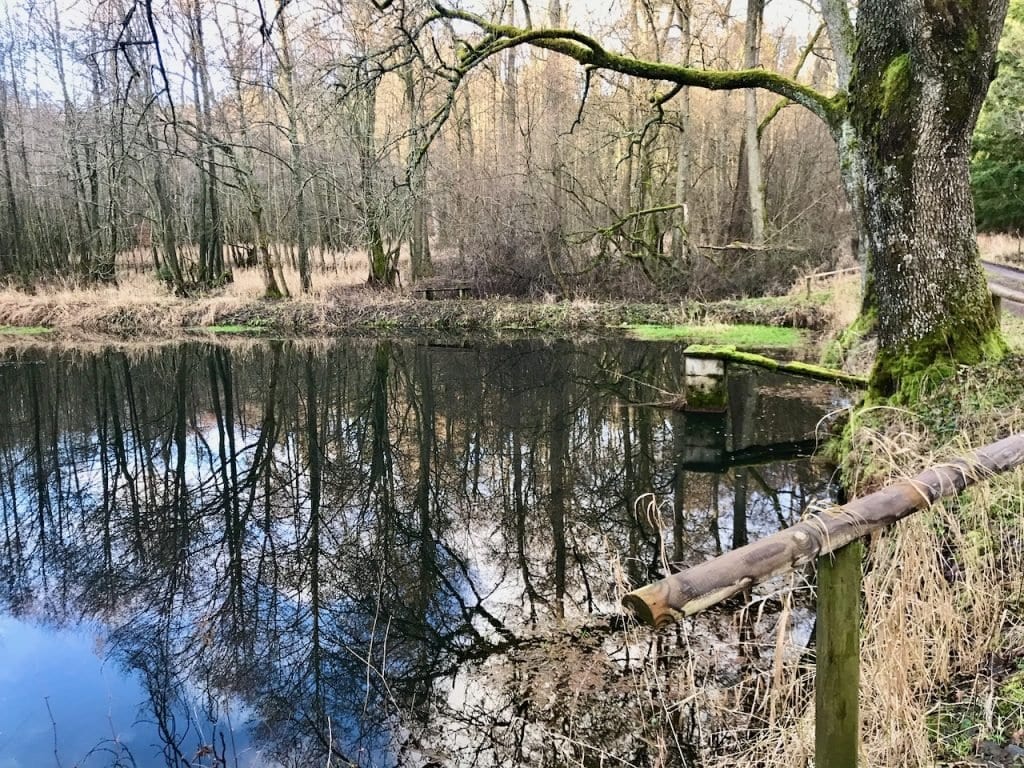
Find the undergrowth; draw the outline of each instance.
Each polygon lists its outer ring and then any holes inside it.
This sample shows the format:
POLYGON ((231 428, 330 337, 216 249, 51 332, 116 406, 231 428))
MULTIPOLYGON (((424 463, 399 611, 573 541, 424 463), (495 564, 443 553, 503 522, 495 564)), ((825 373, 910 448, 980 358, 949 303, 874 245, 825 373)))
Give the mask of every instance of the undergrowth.
MULTIPOLYGON (((1024 696, 1017 695, 1022 678, 1006 660, 1020 658, 1024 646, 1024 470, 1020 469, 992 478, 907 519, 873 538, 865 563, 862 650, 863 762, 867 765, 1010 765, 1024 736, 1024 696)), ((845 476, 857 495, 911 476, 928 467, 1024 429, 1024 355, 1010 355, 995 363, 960 368, 923 390, 913 409, 878 407, 858 411, 848 428, 845 476)))

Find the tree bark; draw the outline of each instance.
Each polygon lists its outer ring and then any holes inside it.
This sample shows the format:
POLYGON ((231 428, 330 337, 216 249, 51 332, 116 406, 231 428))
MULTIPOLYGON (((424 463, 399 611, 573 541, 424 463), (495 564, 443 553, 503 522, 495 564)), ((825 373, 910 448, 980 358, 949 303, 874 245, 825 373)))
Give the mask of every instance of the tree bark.
POLYGON ((877 394, 894 395, 937 360, 971 364, 1002 350, 997 322, 978 255, 969 172, 970 139, 993 71, 995 52, 1006 11, 1006 0, 980 0, 952 5, 893 3, 888 0, 865 0, 858 9, 856 63, 850 82, 849 126, 841 125, 837 138, 842 162, 861 176, 853 182, 854 209, 867 261, 867 281, 863 313, 877 319, 879 353, 872 379, 877 394), (846 131, 854 140, 845 142, 846 131))
MULTIPOLYGON (((15 265, 23 263, 22 244, 23 239, 21 222, 14 185, 7 130, 8 108, 6 93, 6 83, 0 78, 0 159, 2 163, 3 182, 10 238, 0 238, 0 276, 7 275, 14 271, 15 265)), ((0 77, 2 79, 3 59, 0 55, 0 77)))
MULTIPOLYGON (((676 117, 679 136, 676 154, 676 170, 674 203, 677 207, 672 214, 672 228, 671 253, 674 265, 679 269, 683 268, 689 254, 689 221, 688 212, 690 191, 692 187, 690 145, 691 141, 690 93, 688 88, 683 88, 679 98, 679 106, 676 117)), ((691 62, 690 46, 692 41, 691 22, 692 8, 689 0, 683 0, 677 5, 680 33, 680 60, 682 65, 688 67, 691 62)))
POLYGON ((433 274, 429 241, 428 202, 426 195, 427 169, 427 159, 422 144, 424 138, 421 126, 422 118, 422 96, 418 91, 414 68, 410 66, 403 71, 406 104, 408 111, 409 153, 408 158, 410 198, 409 246, 411 279, 414 283, 433 274))
MULTIPOLYGON (((747 190, 750 214, 751 234, 751 243, 755 246, 762 246, 765 241, 765 200, 760 145, 758 134, 757 89, 746 89, 745 94, 745 147, 747 179, 747 190)), ((748 69, 758 68, 760 61, 760 41, 764 0, 748 0, 745 40, 745 51, 744 66, 748 69)))
POLYGON ((231 278, 224 261, 223 229, 220 209, 218 168, 213 137, 212 117, 213 101, 203 27, 203 8, 201 0, 195 0, 192 9, 193 14, 192 27, 194 54, 194 83, 196 106, 202 133, 197 150, 196 164, 200 172, 200 267, 198 279, 203 285, 211 285, 231 278))
POLYGON ((299 134, 299 113, 296 103, 294 80, 294 70, 285 17, 285 0, 278 0, 278 16, 277 20, 280 40, 279 65, 281 82, 280 95, 286 115, 288 127, 288 139, 291 153, 293 194, 295 205, 295 230, 298 252, 298 268, 301 292, 307 294, 312 291, 312 286, 308 243, 306 231, 308 226, 306 213, 305 194, 306 174, 299 134))

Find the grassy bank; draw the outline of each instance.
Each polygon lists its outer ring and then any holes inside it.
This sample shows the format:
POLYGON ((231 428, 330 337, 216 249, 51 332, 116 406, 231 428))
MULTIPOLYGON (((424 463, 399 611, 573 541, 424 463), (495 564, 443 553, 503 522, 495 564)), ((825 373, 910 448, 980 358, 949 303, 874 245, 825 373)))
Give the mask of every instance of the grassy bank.
MULTIPOLYGON (((865 573, 862 700, 864 707, 866 765, 1011 765, 1024 735, 1024 700, 1020 660, 1024 654, 1024 471, 998 477, 904 522, 872 543, 865 573)), ((1024 356, 1017 354, 999 363, 965 370, 925 391, 913 412, 882 407, 859 415, 852 431, 853 444, 848 472, 858 493, 1007 435, 1024 430, 1024 356)))
MULTIPOLYGON (((787 297, 703 304, 698 302, 646 303, 579 299, 564 301, 525 301, 498 298, 430 301, 414 298, 406 292, 377 292, 353 285, 327 284, 311 295, 276 301, 260 299, 260 283, 253 274, 239 273, 234 283, 217 294, 185 298, 174 297, 151 275, 133 275, 116 287, 85 289, 69 287, 31 293, 12 289, 0 290, 0 325, 9 329, 1 341, 8 341, 29 329, 49 333, 48 338, 65 341, 88 338, 157 339, 201 333, 324 336, 361 332, 425 332, 486 334, 529 333, 569 336, 579 333, 621 332, 631 326, 676 328, 723 324, 746 324, 821 332, 842 320, 836 315, 828 288, 810 297, 799 294, 787 297)), ((788 347, 804 340, 791 332, 786 338, 788 347)))

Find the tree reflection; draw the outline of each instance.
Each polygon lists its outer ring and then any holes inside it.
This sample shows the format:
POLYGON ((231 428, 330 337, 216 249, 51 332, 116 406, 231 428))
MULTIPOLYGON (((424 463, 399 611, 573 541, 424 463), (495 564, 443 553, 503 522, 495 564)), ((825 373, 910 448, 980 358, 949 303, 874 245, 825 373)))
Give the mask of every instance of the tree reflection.
MULTIPOLYGON (((0 511, 3 517, 2 598, 5 612, 59 625, 83 617, 104 622, 110 656, 143 680, 167 765, 211 765, 230 756, 239 719, 249 722, 246 739, 280 764, 402 765, 590 761, 656 762, 647 750, 652 728, 673 741, 670 764, 687 761, 697 731, 681 710, 648 717, 629 680, 637 652, 605 616, 618 610, 617 560, 634 583, 661 576, 668 562, 688 563, 786 525, 824 484, 806 460, 701 471, 692 463, 694 418, 647 405, 649 390, 678 386, 678 359, 672 347, 514 343, 487 348, 375 342, 317 346, 274 342, 235 350, 199 344, 143 353, 55 354, 0 367, 0 381, 11 395, 0 411, 0 511)), ((747 375, 734 383, 731 444, 734 457, 765 439, 764 415, 813 428, 823 409, 773 393, 747 375)))

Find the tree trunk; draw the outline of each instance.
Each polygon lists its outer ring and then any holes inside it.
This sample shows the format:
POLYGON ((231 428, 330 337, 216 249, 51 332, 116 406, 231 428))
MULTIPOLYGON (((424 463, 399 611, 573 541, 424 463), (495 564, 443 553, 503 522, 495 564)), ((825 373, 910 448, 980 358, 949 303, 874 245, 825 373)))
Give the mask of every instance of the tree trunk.
MULTIPOLYGON (((750 211, 751 243, 756 246, 762 246, 765 241, 765 210, 764 187, 758 129, 757 94, 756 89, 746 89, 745 94, 745 153, 747 177, 747 191, 750 211)), ((747 70, 759 67, 760 38, 764 0, 748 0, 745 42, 745 54, 744 65, 747 70)))
POLYGON ((385 241, 384 225, 386 218, 385 205, 381 195, 375 134, 376 128, 376 104, 378 83, 365 72, 361 72, 357 91, 354 95, 353 127, 355 136, 359 167, 358 207, 363 218, 363 229, 369 269, 367 280, 369 286, 380 289, 390 289, 396 286, 398 275, 398 248, 389 248, 385 241))
MULTIPOLYGON (((671 242, 673 262, 677 269, 682 269, 689 256, 689 224, 688 211, 690 191, 692 186, 690 153, 691 133, 690 104, 690 95, 688 87, 683 89, 679 97, 679 107, 676 117, 679 135, 676 156, 676 172, 674 201, 677 207, 672 213, 672 238, 671 242)), ((681 64, 688 67, 691 62, 690 50, 692 38, 691 29, 691 9, 689 0, 684 0, 677 8, 679 21, 681 64)))
POLYGON ((9 274, 14 271, 16 265, 24 265, 25 259, 22 249, 22 229, 14 186, 7 133, 8 111, 6 93, 6 83, 0 80, 0 160, 2 164, 4 191, 10 238, 0 237, 0 276, 9 274))
MULTIPOLYGON (((545 85, 542 103, 548 131, 549 150, 547 158, 550 165, 551 204, 547 207, 544 224, 544 249, 551 275, 563 296, 570 294, 570 287, 565 277, 563 262, 566 254, 563 242, 565 225, 564 217, 565 199, 565 173, 562 142, 559 132, 558 111, 564 100, 560 76, 561 63, 558 56, 550 56, 545 65, 543 78, 545 85)), ((554 29, 562 26, 562 14, 561 0, 549 0, 549 23, 554 29)))
POLYGON ((203 8, 201 0, 195 0, 192 10, 193 14, 192 27, 194 54, 194 87, 197 112, 202 133, 197 150, 196 164, 200 172, 199 182, 200 186, 200 269, 199 280, 205 285, 214 285, 231 279, 224 260, 223 228, 220 209, 218 169, 214 141, 212 137, 212 91, 203 28, 203 8))
POLYGON ((285 0, 278 0, 278 25, 280 41, 279 66, 281 81, 280 93, 286 114, 288 127, 288 139, 291 152, 292 178, 295 207, 295 229, 298 252, 298 268, 301 292, 307 294, 312 292, 312 286, 307 235, 308 223, 306 213, 305 194, 306 174, 299 134, 299 111, 296 103, 294 81, 294 70, 284 11, 285 0))
POLYGON ((1003 350, 997 323, 978 256, 968 163, 972 132, 993 71, 995 52, 1006 10, 1006 0, 984 0, 916 11, 894 7, 890 0, 865 0, 858 10, 856 62, 850 85, 849 123, 836 129, 844 175, 857 177, 848 182, 867 263, 864 314, 877 320, 879 352, 872 380, 877 395, 912 394, 914 383, 937 362, 950 370, 955 363, 972 364, 1003 350))
POLYGON ((422 98, 418 91, 413 69, 410 65, 403 73, 405 96, 409 122, 409 154, 408 159, 410 190, 410 221, 409 244, 411 278, 414 283, 433 274, 429 241, 429 233, 426 191, 427 162, 422 145, 424 138, 421 126, 422 98))

